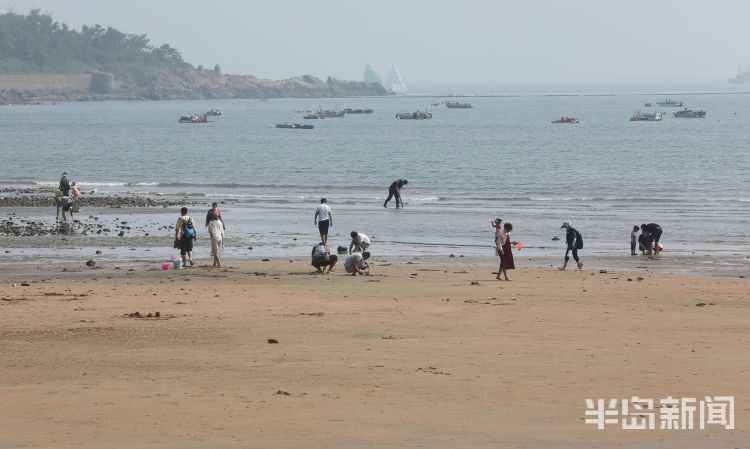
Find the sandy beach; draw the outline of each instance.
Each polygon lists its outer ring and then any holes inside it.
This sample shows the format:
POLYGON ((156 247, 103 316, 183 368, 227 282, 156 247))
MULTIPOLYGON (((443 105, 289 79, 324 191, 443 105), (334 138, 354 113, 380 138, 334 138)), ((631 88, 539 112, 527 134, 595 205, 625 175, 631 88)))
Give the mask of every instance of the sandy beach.
POLYGON ((331 275, 314 275, 307 261, 233 262, 223 269, 156 270, 151 264, 124 269, 105 267, 69 272, 6 273, 0 286, 0 390, 5 406, 0 409, 0 447, 139 448, 279 448, 362 447, 489 448, 689 448, 748 447, 749 355, 747 279, 707 278, 653 273, 587 270, 581 272, 522 267, 510 272, 511 282, 494 281, 493 267, 452 259, 450 264, 428 264, 418 260, 396 263, 376 256, 371 276, 348 277, 341 266, 331 275), (714 424, 703 430, 623 430, 619 424, 600 429, 585 421, 586 399, 623 399, 635 396, 652 399, 727 396, 735 397, 735 430, 714 424))

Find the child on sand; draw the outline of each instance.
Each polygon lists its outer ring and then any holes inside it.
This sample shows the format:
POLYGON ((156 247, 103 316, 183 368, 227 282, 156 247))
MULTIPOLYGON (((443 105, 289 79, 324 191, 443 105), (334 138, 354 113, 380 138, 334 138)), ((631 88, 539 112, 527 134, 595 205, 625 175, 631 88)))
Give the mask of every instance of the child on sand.
POLYGON ((495 239, 497 253, 500 257, 500 265, 496 279, 501 281, 501 273, 506 281, 510 280, 507 275, 507 269, 515 269, 513 257, 511 249, 512 242, 510 242, 510 237, 509 235, 513 228, 512 223, 505 223, 503 226, 503 230, 496 235, 496 241, 495 239))
POLYGON ((636 246, 638 241, 637 232, 638 232, 640 228, 636 224, 631 232, 631 255, 637 255, 636 252, 636 246))
POLYGON ((77 205, 79 200, 80 194, 80 189, 76 184, 76 182, 72 182, 71 185, 73 204, 77 205))

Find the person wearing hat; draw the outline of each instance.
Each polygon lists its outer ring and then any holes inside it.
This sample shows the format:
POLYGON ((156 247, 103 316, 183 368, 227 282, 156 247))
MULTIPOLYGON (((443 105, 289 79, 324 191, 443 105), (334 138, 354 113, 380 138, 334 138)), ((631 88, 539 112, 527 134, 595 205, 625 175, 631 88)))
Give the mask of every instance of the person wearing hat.
POLYGON ((578 249, 583 248, 583 240, 581 234, 576 229, 572 227, 572 223, 570 221, 566 221, 562 224, 561 229, 566 229, 566 241, 567 247, 565 255, 564 265, 559 269, 565 271, 569 260, 569 253, 572 252, 573 257, 577 264, 577 269, 582 271, 583 265, 578 256, 578 249))
POLYGON ((387 207, 387 204, 394 196, 396 201, 396 208, 399 209, 399 202, 402 207, 403 203, 401 199, 400 193, 400 189, 404 186, 408 184, 408 180, 404 179, 397 179, 390 185, 389 190, 389 194, 387 198, 384 203, 384 207, 387 207))

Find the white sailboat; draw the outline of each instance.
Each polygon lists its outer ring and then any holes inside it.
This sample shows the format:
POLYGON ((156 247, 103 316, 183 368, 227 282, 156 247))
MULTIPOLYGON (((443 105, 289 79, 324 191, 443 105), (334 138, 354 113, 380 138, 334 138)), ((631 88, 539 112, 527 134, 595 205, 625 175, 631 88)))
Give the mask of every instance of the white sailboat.
POLYGON ((394 63, 390 72, 387 79, 385 87, 386 90, 395 94, 404 94, 407 92, 407 88, 402 79, 399 70, 394 63))

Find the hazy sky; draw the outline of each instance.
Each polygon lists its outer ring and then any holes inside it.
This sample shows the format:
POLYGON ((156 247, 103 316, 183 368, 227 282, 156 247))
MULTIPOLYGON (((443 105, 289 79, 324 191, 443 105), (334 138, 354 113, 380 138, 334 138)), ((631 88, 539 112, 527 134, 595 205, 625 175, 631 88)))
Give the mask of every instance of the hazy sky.
POLYGON ((203 0, 20 0, 0 2, 0 12, 24 13, 34 7, 79 30, 82 24, 111 26, 125 33, 146 34, 154 45, 168 43, 181 51, 186 62, 211 67, 220 63, 225 73, 250 74, 275 80, 308 73, 324 79, 329 75, 351 80, 362 80, 364 64, 370 62, 384 79, 392 61, 398 65, 406 85, 424 83, 476 84, 615 83, 661 80, 725 82, 727 78, 736 74, 737 66, 750 64, 750 1, 746 0, 578 0, 574 1, 506 0, 375 0, 268 0, 203 0))

